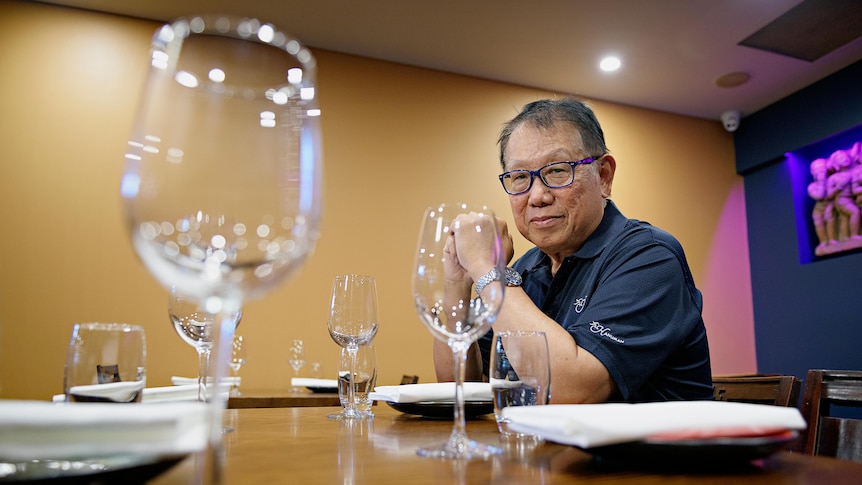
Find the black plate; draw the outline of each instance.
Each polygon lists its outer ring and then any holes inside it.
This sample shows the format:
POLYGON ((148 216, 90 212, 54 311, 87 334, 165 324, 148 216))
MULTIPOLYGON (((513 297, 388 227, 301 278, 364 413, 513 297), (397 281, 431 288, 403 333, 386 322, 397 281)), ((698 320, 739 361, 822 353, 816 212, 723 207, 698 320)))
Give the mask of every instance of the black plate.
MULTIPOLYGON (((387 402, 386 403, 394 409, 403 413, 421 416, 426 418, 437 419, 448 419, 450 420, 454 418, 454 403, 450 402, 426 402, 404 403, 387 402)), ((465 419, 471 419, 494 412, 493 401, 466 401, 464 407, 465 419)))
POLYGON ((307 386, 306 388, 312 392, 313 393, 337 393, 338 391, 337 387, 325 387, 307 386))
POLYGON ((699 466, 709 464, 747 463, 754 460, 766 457, 789 446, 798 436, 797 431, 789 431, 779 434, 749 437, 728 437, 680 440, 650 440, 583 449, 601 459, 616 463, 636 463, 658 465, 690 465, 699 466))
POLYGON ((52 460, 8 461, 0 459, 0 483, 39 483, 64 484, 121 483, 143 483, 168 470, 184 459, 188 455, 150 456, 123 455, 88 459, 66 460, 52 460))

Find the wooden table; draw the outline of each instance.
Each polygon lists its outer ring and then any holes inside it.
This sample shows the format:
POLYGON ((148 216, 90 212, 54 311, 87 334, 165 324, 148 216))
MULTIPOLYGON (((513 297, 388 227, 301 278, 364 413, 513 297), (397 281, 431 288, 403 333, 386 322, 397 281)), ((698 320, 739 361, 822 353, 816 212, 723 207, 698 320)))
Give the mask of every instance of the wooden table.
MULTIPOLYGON (((467 461, 430 459, 417 456, 415 452, 418 447, 445 441, 451 430, 451 422, 428 420, 401 414, 384 405, 376 406, 374 420, 362 422, 331 421, 325 418, 334 408, 311 408, 307 407, 228 410, 225 422, 235 430, 225 435, 226 455, 226 485, 295 483, 418 484, 599 483, 728 484, 860 483, 862 479, 862 464, 783 451, 743 467, 692 471, 661 471, 598 464, 590 455, 571 447, 548 443, 532 447, 511 445, 505 446, 505 455, 485 461, 467 461)), ((192 456, 151 482, 157 485, 191 483, 197 457, 192 456)), ((499 444, 496 425, 491 418, 467 422, 469 437, 485 443, 499 444)))
POLYGON ((294 392, 290 390, 243 390, 240 396, 231 396, 228 401, 228 409, 265 408, 302 407, 313 407, 340 406, 339 393, 294 392))

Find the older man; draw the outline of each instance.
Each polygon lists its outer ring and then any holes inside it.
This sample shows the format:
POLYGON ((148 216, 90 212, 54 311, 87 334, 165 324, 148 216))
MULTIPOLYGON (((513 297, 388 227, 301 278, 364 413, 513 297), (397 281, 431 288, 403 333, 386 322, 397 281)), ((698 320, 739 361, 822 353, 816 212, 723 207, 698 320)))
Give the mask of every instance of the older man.
MULTIPOLYGON (((507 298, 493 330, 535 330, 547 333, 552 371, 552 403, 712 399, 712 383, 707 337, 701 314, 702 296, 695 286, 681 246, 673 236, 642 221, 625 218, 610 199, 617 162, 606 148, 602 129, 591 109, 576 99, 531 102, 505 126, 499 139, 503 189, 507 192, 518 231, 535 245, 508 270, 507 298)), ((474 282, 493 271, 487 255, 492 249, 466 237, 454 236, 460 263, 474 282)), ((481 380, 487 372, 491 338, 490 331, 468 353, 467 380, 481 380)), ((443 342, 435 342, 434 357, 438 380, 453 380, 452 354, 443 342)), ((504 239, 511 241, 502 222, 504 239)))

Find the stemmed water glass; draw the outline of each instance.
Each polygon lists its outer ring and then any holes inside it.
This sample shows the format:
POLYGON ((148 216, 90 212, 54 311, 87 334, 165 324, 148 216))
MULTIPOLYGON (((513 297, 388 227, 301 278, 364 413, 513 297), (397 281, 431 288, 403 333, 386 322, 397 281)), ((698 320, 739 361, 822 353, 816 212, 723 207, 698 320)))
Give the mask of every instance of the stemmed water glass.
MULTIPOLYGON (((216 360, 210 368, 217 380, 226 375, 235 317, 245 300, 260 297, 292 276, 311 252, 319 234, 321 202, 321 144, 317 100, 315 59, 303 45, 274 26, 252 18, 206 15, 182 18, 157 29, 151 44, 150 66, 128 143, 120 189, 133 247, 149 271, 166 288, 174 287, 197 300, 208 312, 217 316, 212 327, 216 360)), ((210 407, 212 449, 221 447, 221 416, 227 400, 214 398, 210 407)), ((219 476, 219 453, 215 453, 212 472, 219 476)))
POLYGON ((378 330, 378 304, 375 278, 369 276, 349 274, 336 276, 333 283, 329 317, 327 325, 330 335, 335 342, 347 350, 349 357, 349 367, 348 401, 342 412, 328 415, 329 419, 373 419, 373 414, 359 412, 356 407, 355 389, 356 357, 359 348, 371 343, 378 330))
POLYGON ((481 297, 473 294, 472 282, 460 264, 455 244, 456 238, 478 238, 484 241, 489 262, 497 269, 499 275, 505 275, 505 257, 494 213, 485 207, 472 207, 465 204, 439 206, 427 209, 422 219, 412 280, 414 303, 421 321, 435 337, 447 343, 453 353, 455 382, 454 426, 448 441, 440 445, 418 449, 418 455, 443 458, 486 458, 501 451, 497 448, 472 441, 466 435, 463 386, 467 353, 471 344, 488 332, 502 305, 505 285, 498 278, 483 288, 481 297), (470 223, 458 216, 468 214, 470 223))
POLYGON ((242 366, 247 363, 247 346, 243 336, 239 335, 235 335, 232 342, 230 359, 229 364, 233 381, 230 392, 230 396, 240 396, 239 386, 240 388, 239 372, 242 366))
MULTIPOLYGON (((298 339, 294 339, 288 353, 290 356, 288 362, 293 369, 295 378, 299 378, 299 370, 305 365, 303 340, 298 339)), ((295 393, 302 391, 300 387, 293 384, 291 386, 291 391, 295 393)))
MULTIPOLYGON (((210 394, 207 388, 209 384, 214 384, 217 393, 218 383, 207 381, 211 375, 209 367, 213 345, 213 328, 217 315, 208 312, 200 303, 198 299, 181 293, 174 287, 171 291, 169 299, 168 312, 173 328, 182 340, 196 349, 198 356, 198 401, 207 401, 210 394)), ((242 317, 242 312, 240 308, 234 316, 233 331, 240 324, 242 317)))

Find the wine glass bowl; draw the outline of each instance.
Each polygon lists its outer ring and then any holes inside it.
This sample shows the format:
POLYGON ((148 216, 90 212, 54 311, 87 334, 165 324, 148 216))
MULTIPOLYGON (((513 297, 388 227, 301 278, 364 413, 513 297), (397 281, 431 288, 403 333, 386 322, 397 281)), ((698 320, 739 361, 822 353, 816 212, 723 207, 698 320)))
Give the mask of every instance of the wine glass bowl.
POLYGON ((505 274, 505 257, 495 216, 487 207, 463 204, 441 205, 425 210, 420 228, 412 280, 414 304, 421 321, 434 337, 446 343, 453 352, 455 384, 455 403, 453 431, 448 441, 440 445, 419 449, 418 454, 431 457, 468 459, 473 458, 486 458, 501 451, 493 447, 474 442, 467 437, 463 395, 464 372, 468 350, 471 344, 489 331, 502 305, 505 285, 499 278, 486 285, 481 297, 473 292, 471 279, 462 263, 467 264, 466 260, 459 259, 457 241, 473 241, 473 247, 461 246, 464 251, 480 248, 483 258, 487 258, 499 275, 505 274))
POLYGON ((330 337, 340 346, 346 348, 356 348, 370 344, 377 333, 378 328, 378 324, 374 323, 369 325, 360 324, 354 325, 349 324, 341 325, 336 328, 330 327, 329 331, 330 337))
POLYGON ((340 346, 347 351, 349 356, 348 391, 348 398, 342 412, 328 415, 329 419, 373 419, 373 414, 360 412, 356 406, 355 389, 356 359, 359 348, 370 344, 378 332, 378 303, 375 277, 352 274, 347 275, 339 275, 334 278, 331 296, 330 311, 327 326, 331 338, 340 346))
POLYGON ((260 296, 291 276, 309 254, 317 238, 320 206, 320 148, 315 86, 315 64, 310 52, 289 36, 258 20, 216 16, 197 16, 164 26, 153 36, 151 67, 126 155, 126 166, 121 185, 134 247, 146 266, 165 287, 178 286, 184 293, 201 298, 252 298, 260 296))

